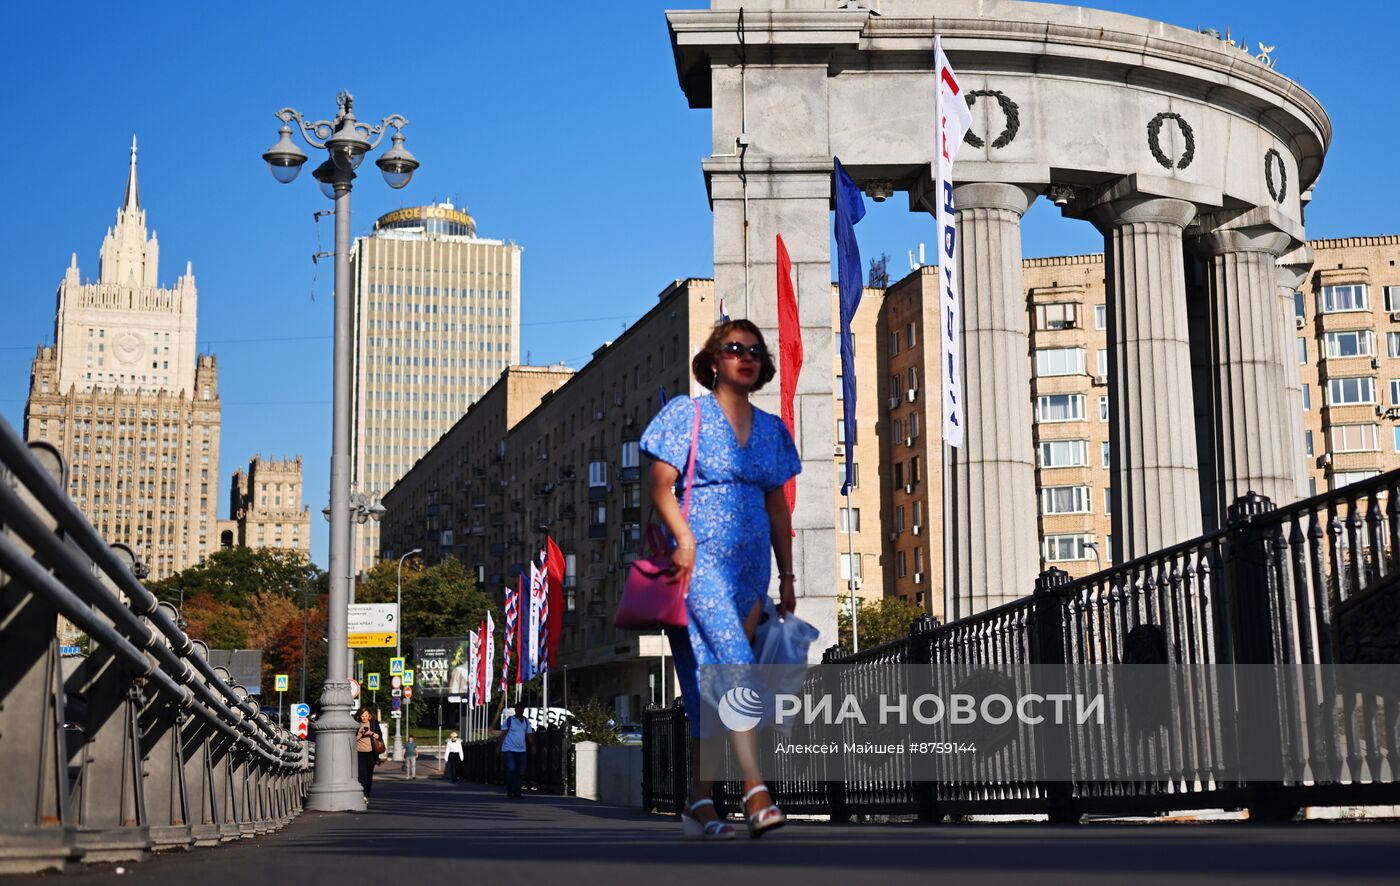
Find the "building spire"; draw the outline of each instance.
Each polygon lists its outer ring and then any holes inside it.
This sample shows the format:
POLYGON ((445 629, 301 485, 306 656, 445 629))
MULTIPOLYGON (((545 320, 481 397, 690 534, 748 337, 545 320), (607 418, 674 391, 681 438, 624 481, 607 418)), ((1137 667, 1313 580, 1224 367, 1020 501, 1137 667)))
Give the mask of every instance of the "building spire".
POLYGON ((137 144, 136 135, 133 134, 130 159, 130 165, 123 209, 128 210, 135 209, 140 207, 137 179, 137 144))

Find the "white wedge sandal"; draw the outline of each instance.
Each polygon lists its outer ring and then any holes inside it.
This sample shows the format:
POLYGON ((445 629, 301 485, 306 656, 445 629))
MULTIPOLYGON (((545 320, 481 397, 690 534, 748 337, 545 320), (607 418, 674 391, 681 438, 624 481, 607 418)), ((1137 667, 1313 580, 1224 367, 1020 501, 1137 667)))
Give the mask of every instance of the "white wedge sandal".
POLYGON ((746 818, 750 839, 757 839, 767 832, 783 826, 786 822, 785 815, 772 800, 771 793, 766 785, 760 784, 749 790, 744 796, 743 801, 746 808, 749 800, 758 793, 770 793, 770 805, 752 814, 746 814, 746 818))
POLYGON ((688 813, 694 813, 697 809, 707 805, 714 806, 713 800, 709 798, 694 801, 680 816, 683 827, 683 834, 685 839, 698 840, 732 840, 736 838, 736 833, 733 827, 726 822, 718 818, 708 822, 702 822, 696 817, 688 813))

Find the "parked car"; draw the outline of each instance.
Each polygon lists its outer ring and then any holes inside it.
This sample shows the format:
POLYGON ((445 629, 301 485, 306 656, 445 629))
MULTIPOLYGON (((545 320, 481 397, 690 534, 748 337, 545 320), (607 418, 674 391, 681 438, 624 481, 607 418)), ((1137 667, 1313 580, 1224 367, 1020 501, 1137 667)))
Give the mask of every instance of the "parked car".
POLYGON ((642 742, 642 728, 640 724, 636 723, 624 723, 616 726, 615 731, 619 740, 622 744, 633 745, 640 745, 642 742))

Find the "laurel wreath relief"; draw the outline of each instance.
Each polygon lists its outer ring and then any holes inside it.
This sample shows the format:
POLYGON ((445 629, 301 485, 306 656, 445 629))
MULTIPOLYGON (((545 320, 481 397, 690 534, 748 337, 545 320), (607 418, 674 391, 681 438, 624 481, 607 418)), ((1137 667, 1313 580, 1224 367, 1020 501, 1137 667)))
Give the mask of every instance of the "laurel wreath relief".
POLYGON ((1287 193, 1287 175, 1286 166, 1282 157, 1278 150, 1271 147, 1266 153, 1264 159, 1264 169, 1267 188, 1272 199, 1279 204, 1283 203, 1287 193), (1276 189, 1273 177, 1275 160, 1280 178, 1276 189))
POLYGON ((1163 112, 1157 114, 1147 125, 1148 145, 1156 161, 1165 168, 1170 169, 1174 166, 1172 159, 1165 154, 1160 145, 1160 132, 1164 121, 1170 119, 1176 121, 1185 141, 1184 153, 1175 166, 1179 169, 1186 169, 1193 160, 1195 151, 1195 142, 1193 129, 1180 114, 1172 112, 1163 112))
MULTIPOLYGON (((995 98, 1006 120, 1006 126, 992 143, 992 147, 996 149, 1004 148, 1013 141, 1019 130, 1019 109, 1016 103, 999 90, 974 90, 966 93, 966 99, 969 109, 973 107, 978 96, 986 96, 995 98)), ((975 148, 982 148, 986 142, 969 129, 964 136, 964 142, 975 148)))

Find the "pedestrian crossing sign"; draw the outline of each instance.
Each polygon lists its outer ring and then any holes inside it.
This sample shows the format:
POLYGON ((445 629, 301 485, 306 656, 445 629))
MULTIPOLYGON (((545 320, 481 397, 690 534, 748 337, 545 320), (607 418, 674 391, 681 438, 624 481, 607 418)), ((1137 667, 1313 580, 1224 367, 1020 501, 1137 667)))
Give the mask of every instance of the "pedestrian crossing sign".
POLYGON ((405 687, 412 687, 414 684, 414 671, 411 669, 406 669, 403 673, 402 685, 405 687))
POLYGON ((398 676, 402 675, 404 671, 404 663, 405 659, 402 657, 391 657, 389 671, 391 675, 398 676))
POLYGON ((371 673, 367 675, 367 688, 373 691, 377 691, 380 687, 380 673, 371 673))

